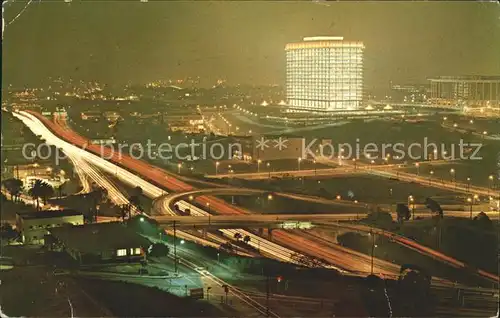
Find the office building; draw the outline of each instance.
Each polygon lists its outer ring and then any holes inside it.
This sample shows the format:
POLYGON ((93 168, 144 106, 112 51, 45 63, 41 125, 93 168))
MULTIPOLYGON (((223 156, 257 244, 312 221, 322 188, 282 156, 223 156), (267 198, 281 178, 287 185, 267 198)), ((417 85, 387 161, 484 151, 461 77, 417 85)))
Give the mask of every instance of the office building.
POLYGON ((82 213, 72 210, 62 210, 52 211, 49 210, 41 212, 18 213, 16 216, 16 228, 20 233, 22 238, 22 242, 26 244, 44 244, 45 237, 49 234, 49 229, 56 227, 61 227, 65 225, 82 225, 84 222, 82 213))
POLYGON ((458 107, 463 106, 496 106, 500 105, 500 76, 441 76, 441 77, 429 79, 431 86, 430 102, 433 104, 456 106, 458 107))
POLYGON ((362 42, 343 41, 343 37, 307 37, 301 42, 287 44, 285 48, 286 54, 286 86, 287 100, 289 107, 311 111, 336 111, 355 110, 361 107, 363 96, 363 58, 364 46, 362 42))
POLYGON ((80 264, 114 263, 121 262, 139 262, 145 259, 146 252, 151 244, 148 240, 122 224, 115 222, 105 223, 88 224, 76 226, 69 226, 50 229, 50 235, 47 235, 45 244, 50 251, 64 251, 76 261, 80 264))

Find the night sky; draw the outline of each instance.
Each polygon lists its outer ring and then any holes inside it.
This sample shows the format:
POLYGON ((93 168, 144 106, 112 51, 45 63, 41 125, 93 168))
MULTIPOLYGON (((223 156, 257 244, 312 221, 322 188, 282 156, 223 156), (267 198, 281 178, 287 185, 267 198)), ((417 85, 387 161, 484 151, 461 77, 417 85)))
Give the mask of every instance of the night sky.
MULTIPOLYGON (((494 3, 452 2, 404 2, 332 3, 328 6, 305 2, 167 2, 111 1, 88 2, 74 0, 71 4, 35 0, 20 18, 7 28, 4 35, 3 62, 3 83, 17 86, 44 84, 50 76, 62 76, 120 84, 128 82, 145 83, 153 80, 191 76, 200 76, 203 84, 211 84, 218 78, 226 78, 229 83, 256 84, 283 84, 285 71, 284 58, 284 47, 287 42, 299 41, 305 36, 323 35, 342 36, 347 40, 362 40, 365 44, 365 83, 367 87, 387 87, 390 80, 400 83, 424 83, 428 76, 473 74, 500 75, 500 7, 494 3)), ((7 7, 6 16, 8 21, 23 7, 23 3, 14 3, 7 7)))

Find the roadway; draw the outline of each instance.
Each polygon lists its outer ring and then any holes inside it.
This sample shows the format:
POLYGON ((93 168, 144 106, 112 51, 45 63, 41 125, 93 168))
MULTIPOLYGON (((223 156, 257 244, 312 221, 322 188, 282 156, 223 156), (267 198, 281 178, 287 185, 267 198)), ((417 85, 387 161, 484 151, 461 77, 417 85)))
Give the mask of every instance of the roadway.
POLYGON ((332 200, 320 197, 292 193, 280 192, 273 192, 265 190, 236 187, 217 187, 219 188, 199 189, 182 192, 177 192, 163 195, 155 199, 153 206, 153 214, 157 214, 158 210, 165 209, 163 214, 176 215, 175 203, 181 199, 188 198, 192 201, 196 196, 205 195, 222 195, 226 196, 241 195, 260 195, 268 193, 272 199, 275 197, 281 197, 294 200, 299 200, 305 202, 329 205, 333 205, 359 208, 361 210, 367 210, 367 205, 345 200, 332 200))
MULTIPOLYGON (((20 112, 13 115, 19 119, 36 134, 44 138, 46 143, 59 147, 66 155, 75 157, 87 162, 92 162, 92 164, 109 173, 113 173, 123 181, 133 186, 141 186, 145 194, 153 198, 161 195, 164 191, 127 170, 113 164, 96 155, 85 150, 86 144, 81 144, 82 149, 73 144, 60 139, 53 132, 57 132, 65 136, 72 136, 74 133, 68 129, 59 125, 52 123, 42 116, 36 116, 27 112, 20 112), (56 128, 51 131, 46 127, 56 128)), ((209 273, 201 272, 197 269, 201 265, 194 262, 182 259, 183 264, 189 267, 215 283, 220 284, 221 280, 209 273)), ((257 304, 243 293, 235 289, 231 289, 231 294, 243 300, 258 311, 262 312, 262 305, 257 304)), ((111 185, 107 184, 101 172, 97 174, 102 178, 97 178, 99 184, 108 189, 112 189, 111 185)), ((123 195, 119 191, 115 194, 111 193, 111 196, 118 200, 124 199, 123 195)), ((84 168, 85 172, 92 173, 92 167, 88 171, 84 168)), ((80 137, 75 137, 72 141, 77 141, 80 137)), ((178 231, 178 235, 188 234, 178 231)), ((199 239, 198 242, 205 240, 199 239)), ((227 285, 231 288, 233 286, 227 285)), ((168 182, 176 183, 171 181, 168 182)))
MULTIPOLYGON (((490 188, 475 186, 464 183, 449 181, 435 179, 401 171, 396 171, 388 169, 383 169, 376 165, 363 165, 360 163, 356 163, 355 165, 348 160, 342 160, 342 164, 348 166, 354 166, 356 170, 360 170, 365 173, 375 175, 381 177, 395 179, 412 183, 415 183, 430 187, 434 187, 471 195, 475 194, 485 196, 492 196, 496 198, 499 196, 498 191, 494 191, 490 188)), ((338 165, 338 159, 332 159, 318 156, 316 159, 317 162, 327 165, 338 165)))
MULTIPOLYGON (((29 117, 38 123, 29 125, 30 129, 34 126, 47 131, 56 139, 53 144, 66 146, 70 145, 74 147, 73 151, 78 151, 80 155, 95 161, 94 163, 103 167, 103 169, 111 172, 116 171, 116 175, 126 182, 132 184, 133 186, 138 185, 142 187, 145 193, 156 194, 152 197, 160 196, 162 190, 151 183, 141 178, 137 177, 138 174, 173 191, 187 191, 194 188, 186 184, 167 174, 161 169, 152 166, 144 162, 123 155, 119 156, 108 149, 101 150, 98 145, 88 145, 86 139, 72 132, 63 129, 59 126, 52 123, 39 114, 22 112, 24 115, 29 117), (62 141, 46 128, 48 127, 57 134, 67 141, 62 141), (91 154, 90 152, 107 157, 110 161, 105 160, 97 156, 91 154), (75 146, 86 147, 86 151, 75 146), (134 174, 127 170, 127 169, 133 170, 134 174), (118 163, 119 167, 111 162, 118 163)), ((257 236, 257 241, 266 246, 273 247, 268 250, 272 256, 280 260, 293 261, 290 256, 291 251, 277 244, 292 246, 309 254, 316 253, 314 254, 322 253, 328 262, 334 264, 338 262, 339 258, 344 258, 349 259, 346 255, 333 250, 294 234, 283 231, 277 231, 273 233, 275 243, 266 241, 257 236), (275 249, 283 253, 278 257, 275 249)), ((244 214, 248 211, 230 205, 223 201, 215 198, 202 196, 196 199, 201 204, 209 203, 211 208, 221 214, 244 214)), ((348 263, 354 268, 358 266, 359 260, 351 258, 348 263)), ((382 272, 383 269, 375 268, 375 272, 382 272)), ((232 230, 227 230, 230 236, 232 230)))

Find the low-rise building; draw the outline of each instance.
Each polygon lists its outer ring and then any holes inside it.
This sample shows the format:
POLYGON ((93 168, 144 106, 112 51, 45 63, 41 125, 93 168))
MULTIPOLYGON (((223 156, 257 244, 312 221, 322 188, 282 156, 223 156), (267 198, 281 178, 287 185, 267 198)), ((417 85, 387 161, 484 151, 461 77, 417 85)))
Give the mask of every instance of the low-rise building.
POLYGON ((111 222, 107 223, 102 223, 88 224, 77 226, 67 226, 51 229, 46 241, 46 245, 50 250, 57 251, 65 251, 80 264, 116 263, 119 262, 139 262, 145 258, 145 253, 151 244, 148 240, 133 231, 122 224, 117 222, 111 222))
POLYGON ((20 232, 23 243, 28 244, 44 244, 45 235, 49 234, 49 229, 62 226, 66 224, 79 225, 83 224, 84 221, 82 213, 72 210, 46 210, 46 211, 23 213, 16 214, 16 229, 20 232))

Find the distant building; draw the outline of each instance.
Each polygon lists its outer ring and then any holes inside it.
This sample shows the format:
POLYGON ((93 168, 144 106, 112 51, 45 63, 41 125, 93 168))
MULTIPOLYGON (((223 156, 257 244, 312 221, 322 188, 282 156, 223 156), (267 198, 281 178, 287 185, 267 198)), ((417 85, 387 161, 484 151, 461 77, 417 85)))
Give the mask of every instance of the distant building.
POLYGON ((293 159, 297 160, 300 156, 302 159, 302 149, 304 141, 304 138, 299 136, 283 135, 265 135, 261 136, 253 136, 253 160, 255 161, 259 160, 266 161, 276 160, 293 159))
POLYGON ((102 116, 100 111, 88 111, 84 112, 81 112, 81 119, 84 120, 91 120, 98 121, 102 116))
POLYGON ((391 89, 390 96, 386 96, 386 98, 380 98, 383 100, 391 100, 392 102, 413 103, 421 103, 426 102, 429 95, 429 87, 425 85, 401 85, 397 84, 393 85, 391 84, 391 89))
POLYGON ((62 210, 54 211, 49 210, 45 211, 16 214, 16 229, 20 232, 23 243, 28 244, 44 244, 44 237, 49 234, 49 229, 62 226, 66 224, 79 225, 83 224, 84 222, 82 213, 72 210, 62 210))
POLYGON ((355 110, 361 107, 363 96, 363 61, 364 43, 357 41, 344 41, 342 37, 305 37, 302 42, 287 44, 285 48, 286 54, 286 88, 287 100, 290 107, 313 111, 330 111, 355 110))
POLYGON ((145 254, 150 245, 149 241, 124 225, 116 222, 102 223, 88 224, 77 226, 68 226, 51 229, 46 241, 46 245, 50 250, 67 252, 70 256, 81 264, 111 263, 120 262, 139 262, 145 258, 145 254))
POLYGON ((496 106, 500 105, 500 76, 441 76, 441 77, 429 79, 431 85, 430 102, 434 104, 465 106, 496 106))

